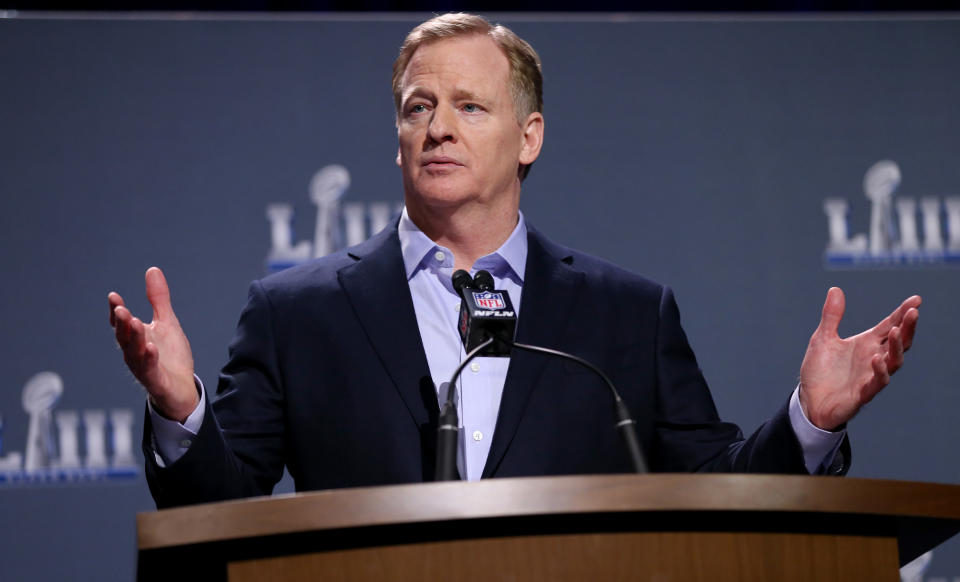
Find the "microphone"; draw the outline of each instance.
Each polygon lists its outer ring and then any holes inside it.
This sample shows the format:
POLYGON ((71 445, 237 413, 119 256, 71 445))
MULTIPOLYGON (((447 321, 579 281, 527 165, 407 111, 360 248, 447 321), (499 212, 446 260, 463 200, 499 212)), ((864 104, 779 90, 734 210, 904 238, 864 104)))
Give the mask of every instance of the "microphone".
POLYGON ((459 270, 453 274, 452 280, 454 288, 461 298, 460 316, 458 330, 466 352, 472 352, 475 348, 491 338, 495 340, 479 353, 478 356, 502 357, 509 356, 510 349, 516 326, 516 313, 507 291, 493 289, 494 285, 493 277, 486 270, 480 270, 473 279, 465 270, 459 270))
POLYGON ((495 284, 492 276, 487 270, 479 270, 474 277, 474 283, 476 288, 481 291, 486 291, 493 290, 494 284, 495 284))
POLYGON ((464 288, 469 288, 474 286, 474 280, 467 271, 460 269, 453 273, 452 278, 452 283, 454 288, 458 295, 461 295, 464 288))

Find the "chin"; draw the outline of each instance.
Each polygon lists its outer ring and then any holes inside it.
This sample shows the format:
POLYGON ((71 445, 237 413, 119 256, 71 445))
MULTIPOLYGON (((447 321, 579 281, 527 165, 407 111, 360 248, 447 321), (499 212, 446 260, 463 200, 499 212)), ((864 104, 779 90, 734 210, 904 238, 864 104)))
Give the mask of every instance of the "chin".
POLYGON ((454 206, 470 198, 472 189, 467 181, 451 176, 439 176, 433 177, 421 176, 421 178, 413 183, 412 193, 420 200, 430 205, 445 206, 454 206))

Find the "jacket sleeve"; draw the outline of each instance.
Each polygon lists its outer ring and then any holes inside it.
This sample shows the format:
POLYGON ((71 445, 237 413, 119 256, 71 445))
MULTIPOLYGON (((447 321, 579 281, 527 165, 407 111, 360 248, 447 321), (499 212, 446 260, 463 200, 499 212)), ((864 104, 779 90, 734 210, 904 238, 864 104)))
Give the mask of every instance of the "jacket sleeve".
MULTIPOLYGON (((791 425, 788 413, 788 398, 772 417, 745 439, 737 425, 721 421, 702 373, 680 323, 679 311, 672 291, 665 286, 661 296, 656 345, 657 399, 651 465, 655 470, 675 472, 688 471, 716 471, 770 473, 807 473, 802 450, 791 425)), ((830 474, 845 474, 850 456, 849 443, 845 438, 830 474)))

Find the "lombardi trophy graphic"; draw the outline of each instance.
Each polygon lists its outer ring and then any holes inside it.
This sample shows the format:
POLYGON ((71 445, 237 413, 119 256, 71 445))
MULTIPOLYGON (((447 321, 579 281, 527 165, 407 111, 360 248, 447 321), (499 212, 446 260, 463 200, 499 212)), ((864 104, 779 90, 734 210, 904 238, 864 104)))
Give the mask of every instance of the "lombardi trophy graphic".
POLYGON ((350 186, 350 178, 348 170, 340 165, 329 165, 317 172, 311 181, 310 188, 310 197, 317 207, 316 223, 313 254, 314 258, 325 256, 337 249, 340 242, 339 200, 350 186))
POLYGON ((875 163, 864 175, 863 189, 867 197, 872 203, 869 240, 871 254, 878 255, 891 250, 896 237, 892 201, 894 192, 899 185, 901 180, 900 170, 896 163, 888 160, 875 163))
POLYGON ((22 398, 23 409, 29 414, 29 422, 24 469, 27 473, 51 467, 54 455, 54 444, 51 418, 51 410, 63 392, 63 383, 59 375, 53 372, 40 372, 31 378, 24 387, 22 398))

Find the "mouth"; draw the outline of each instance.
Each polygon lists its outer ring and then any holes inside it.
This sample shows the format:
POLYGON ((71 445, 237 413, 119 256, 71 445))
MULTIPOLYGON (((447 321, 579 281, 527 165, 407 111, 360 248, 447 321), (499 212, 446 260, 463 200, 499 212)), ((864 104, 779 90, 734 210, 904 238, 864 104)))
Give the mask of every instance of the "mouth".
POLYGON ((422 166, 428 169, 453 169, 464 165, 454 158, 443 156, 436 156, 422 160, 422 166))

